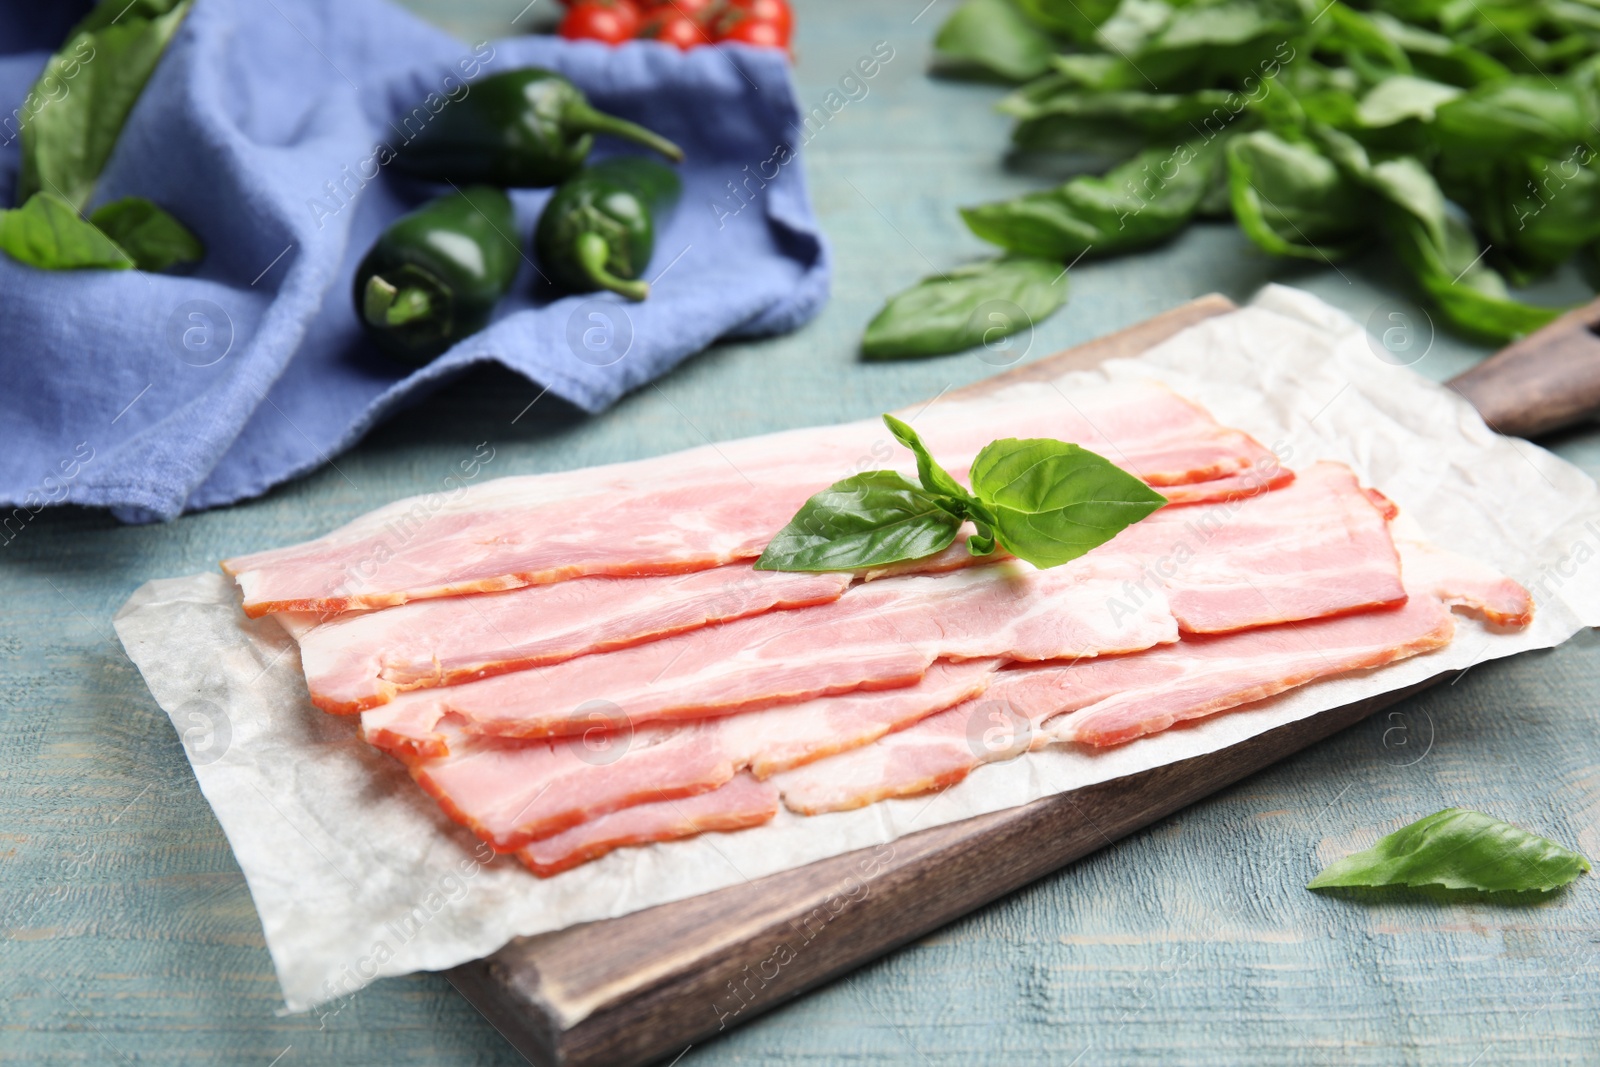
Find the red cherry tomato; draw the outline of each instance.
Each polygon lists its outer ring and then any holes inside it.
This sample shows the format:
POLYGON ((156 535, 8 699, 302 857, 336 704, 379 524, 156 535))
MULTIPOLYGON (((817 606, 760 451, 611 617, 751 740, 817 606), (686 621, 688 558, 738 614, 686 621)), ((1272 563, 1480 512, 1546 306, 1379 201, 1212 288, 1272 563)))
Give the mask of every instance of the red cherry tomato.
POLYGON ((709 17, 722 4, 723 0, 643 0, 642 6, 653 16, 666 16, 672 14, 684 15, 697 20, 702 21, 709 17))
POLYGON ((725 28, 718 39, 725 42, 739 42, 753 45, 778 48, 787 48, 789 43, 789 35, 782 27, 775 23, 746 17, 734 21, 725 28))
POLYGON ((629 0, 579 0, 569 8, 560 25, 559 34, 566 39, 593 39, 616 45, 630 39, 638 33, 641 20, 637 7, 629 0))
POLYGON ((793 23, 792 10, 786 0, 729 0, 729 7, 731 11, 744 13, 746 17, 740 21, 760 21, 769 23, 778 28, 786 45, 792 33, 793 23))
POLYGON ((686 15, 670 13, 649 20, 639 36, 655 39, 683 50, 687 50, 702 45, 713 43, 713 39, 695 19, 686 15))

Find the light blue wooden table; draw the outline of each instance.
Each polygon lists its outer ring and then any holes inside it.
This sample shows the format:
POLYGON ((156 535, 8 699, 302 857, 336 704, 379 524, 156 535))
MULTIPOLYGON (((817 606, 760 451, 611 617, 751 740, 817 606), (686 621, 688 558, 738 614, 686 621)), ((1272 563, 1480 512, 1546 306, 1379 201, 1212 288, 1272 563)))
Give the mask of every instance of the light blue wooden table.
MULTIPOLYGON (((0 1063, 504 1065, 520 1059, 438 975, 379 982, 321 1028, 312 1016, 277 1018, 278 994, 250 896, 173 733, 110 632, 111 613, 145 579, 213 569, 218 557, 310 537, 387 500, 430 488, 480 440, 494 442, 497 474, 541 471, 630 458, 790 426, 869 416, 994 372, 975 356, 876 367, 858 363, 853 345, 882 299, 921 275, 983 251, 961 226, 953 207, 1043 183, 1001 168, 1006 126, 987 110, 999 90, 927 79, 929 38, 953 0, 884 2, 801 0, 797 77, 808 108, 880 40, 895 58, 808 146, 804 163, 838 262, 833 301, 814 324, 786 339, 717 348, 594 420, 542 401, 513 425, 539 388, 506 374, 477 376, 387 424, 339 464, 252 503, 158 527, 128 528, 86 511, 40 516, 0 558, 0 1063)), ((734 1064, 1478 1064, 1600 1063, 1600 885, 1593 877, 1545 904, 1518 909, 1402 898, 1360 905, 1300 889, 1323 856, 1451 803, 1481 808, 1600 855, 1600 642, 1587 632, 1560 650, 1478 668, 766 1017, 685 1054, 682 1067, 734 1064)), ((1159 252, 1074 268, 1072 304, 1032 337, 1030 359, 1111 330, 1212 289, 1243 300, 1268 279, 1300 284, 1362 319, 1392 310, 1403 287, 1380 258, 1332 270, 1270 260, 1224 225, 1195 229, 1159 252)), ((416 8, 474 38, 505 34, 527 0, 411 0, 416 8)), ((1441 335, 1418 369, 1443 379, 1483 353, 1441 335)), ((1555 443, 1562 455, 1600 471, 1600 434, 1578 433, 1555 443)))

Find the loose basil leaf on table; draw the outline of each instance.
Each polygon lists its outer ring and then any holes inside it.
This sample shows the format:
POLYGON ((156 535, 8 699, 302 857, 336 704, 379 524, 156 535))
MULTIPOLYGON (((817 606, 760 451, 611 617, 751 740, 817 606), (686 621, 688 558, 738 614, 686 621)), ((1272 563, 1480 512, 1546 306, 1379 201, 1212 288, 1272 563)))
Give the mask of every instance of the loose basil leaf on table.
POLYGON ((961 209, 963 219, 974 234, 1013 253, 1057 260, 1064 264, 1085 253, 1106 254, 1148 246, 1173 234, 1195 216, 1213 183, 1222 151, 1220 138, 1146 149, 1101 177, 1077 177, 1052 190, 961 209))
POLYGON ((140 270, 155 272, 196 263, 204 257, 204 246, 187 228, 153 202, 143 198, 129 197, 102 206, 91 215, 89 221, 114 241, 133 259, 140 270))
POLYGON ((870 471, 852 476, 811 497, 789 523, 775 535, 754 566, 759 570, 812 571, 849 570, 885 565, 932 555, 953 543, 962 520, 941 504, 940 500, 893 471, 870 471))
POLYGON ((21 208, 0 211, 0 249, 18 261, 37 268, 59 270, 82 269, 133 269, 135 260, 94 225, 83 219, 72 205, 52 193, 35 193, 21 208))
POLYGON ((1307 885, 1308 890, 1339 887, 1426 886, 1494 892, 1547 892, 1569 883, 1592 868, 1587 859, 1561 845, 1479 812, 1451 807, 1421 819, 1381 839, 1373 847, 1330 864, 1307 885))
POLYGON ((1126 527, 1145 518, 1167 503, 1166 498, 1104 457, 1073 444, 1047 439, 1002 439, 987 445, 975 458, 969 474, 975 494, 992 516, 995 538, 1007 551, 1040 567, 1057 566, 1077 558, 1109 540, 1126 527))
POLYGON ((1039 76, 1050 69, 1055 43, 1049 34, 1027 19, 1012 0, 967 0, 942 25, 935 39, 935 51, 943 58, 974 65, 1008 80, 1021 81, 1039 76))
POLYGON ((913 287, 891 298, 868 325, 862 343, 862 354, 869 359, 913 358, 958 352, 984 344, 992 344, 1048 316, 1065 302, 1068 290, 1061 263, 1023 257, 1004 257, 949 270, 945 275, 925 277, 913 287))
MULTIPOLYGON (((193 1, 184 0, 152 18, 127 17, 101 25, 104 18, 114 18, 118 3, 101 4, 85 23, 96 28, 75 33, 64 48, 50 59, 34 89, 48 98, 54 94, 43 91, 53 85, 68 85, 68 91, 39 109, 21 129, 22 159, 18 195, 21 201, 42 190, 56 194, 80 212, 86 207, 129 114, 193 1)), ((161 3, 144 5, 149 11, 161 8, 161 3)))

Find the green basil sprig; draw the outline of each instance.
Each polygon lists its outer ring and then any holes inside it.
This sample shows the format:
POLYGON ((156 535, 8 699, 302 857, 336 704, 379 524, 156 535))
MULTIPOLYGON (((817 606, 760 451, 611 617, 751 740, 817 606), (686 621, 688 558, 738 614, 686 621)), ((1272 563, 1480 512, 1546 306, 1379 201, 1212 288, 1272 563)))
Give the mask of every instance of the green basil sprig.
POLYGON ((924 558, 950 547, 966 520, 977 528, 967 547, 975 557, 1001 549, 1038 567, 1052 567, 1074 560, 1165 505, 1167 499, 1101 456, 1073 444, 1047 439, 1002 439, 985 446, 971 465, 969 491, 934 459, 912 427, 887 414, 883 420, 899 442, 915 453, 920 486, 893 471, 879 470, 854 475, 813 496, 771 541, 754 567, 763 570, 806 571, 857 570, 924 558))
POLYGON ((157 271, 193 263, 203 256, 203 247, 192 233, 168 213, 147 199, 129 198, 99 208, 89 220, 82 217, 132 109, 194 0, 105 0, 74 27, 62 49, 52 56, 18 113, 22 153, 17 208, 0 212, 0 248, 20 261, 41 269, 139 269, 157 271))
POLYGON ((1310 889, 1342 887, 1427 886, 1495 892, 1548 891, 1567 884, 1592 868, 1586 858, 1556 843, 1482 813, 1451 807, 1413 823, 1381 839, 1370 849, 1350 855, 1328 866, 1306 886, 1310 889))

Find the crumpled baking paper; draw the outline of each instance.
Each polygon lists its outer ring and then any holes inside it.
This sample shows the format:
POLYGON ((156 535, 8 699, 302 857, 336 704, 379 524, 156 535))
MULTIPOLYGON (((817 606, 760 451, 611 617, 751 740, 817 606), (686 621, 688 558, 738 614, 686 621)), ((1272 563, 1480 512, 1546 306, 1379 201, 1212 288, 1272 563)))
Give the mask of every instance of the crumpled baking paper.
POLYGON ((119 610, 114 625, 157 700, 181 735, 199 783, 227 835, 253 896, 289 1011, 339 1003, 376 977, 445 968, 492 953, 510 939, 659 905, 948 823, 1220 749, 1295 719, 1502 656, 1558 644, 1586 625, 1600 625, 1600 569, 1582 565, 1600 551, 1600 488, 1579 470, 1531 444, 1494 435, 1458 395, 1380 357, 1359 325, 1307 294, 1274 285, 1248 307, 1197 325, 1141 356, 1057 380, 1067 404, 1074 387, 1103 380, 1156 379, 1203 404, 1224 424, 1246 429, 1297 469, 1323 458, 1347 463, 1439 544, 1492 564, 1529 587, 1539 601, 1536 622, 1523 632, 1497 633, 1461 615, 1456 639, 1445 649, 1368 673, 1317 683, 1259 705, 1102 752, 1050 749, 980 770, 942 794, 878 803, 862 810, 805 818, 785 812, 762 828, 616 852, 550 880, 537 879, 508 857, 495 859, 469 832, 446 819, 397 762, 358 740, 356 718, 326 716, 308 702, 295 644, 272 619, 247 620, 232 583, 217 573, 147 583, 119 610))

